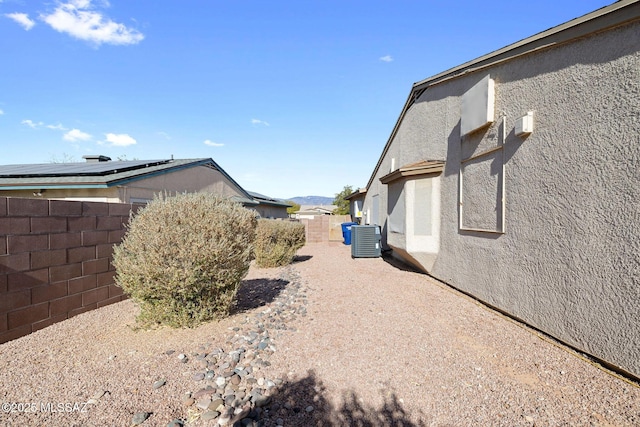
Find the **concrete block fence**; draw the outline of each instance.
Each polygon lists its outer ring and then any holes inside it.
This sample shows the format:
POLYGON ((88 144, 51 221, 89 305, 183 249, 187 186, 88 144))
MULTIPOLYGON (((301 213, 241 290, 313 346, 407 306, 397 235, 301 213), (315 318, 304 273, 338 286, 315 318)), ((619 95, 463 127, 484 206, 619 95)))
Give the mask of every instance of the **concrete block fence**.
POLYGON ((306 238, 306 242, 309 243, 338 242, 343 241, 341 226, 341 223, 351 221, 351 217, 348 215, 321 215, 310 219, 305 217, 299 221, 305 225, 306 238))
POLYGON ((19 337, 81 313, 120 301, 125 298, 121 289, 114 284, 115 271, 112 265, 113 246, 122 240, 131 211, 143 205, 0 197, 0 344, 19 337))

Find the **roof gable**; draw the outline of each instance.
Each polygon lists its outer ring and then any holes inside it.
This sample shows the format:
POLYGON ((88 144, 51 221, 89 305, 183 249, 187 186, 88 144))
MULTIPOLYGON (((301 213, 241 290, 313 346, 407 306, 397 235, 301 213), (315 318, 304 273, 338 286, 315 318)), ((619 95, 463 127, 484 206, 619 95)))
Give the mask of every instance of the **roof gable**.
POLYGON ((87 188, 108 188, 120 185, 125 185, 132 182, 185 169, 201 166, 208 167, 221 173, 243 196, 242 201, 251 204, 255 204, 252 197, 211 158, 194 159, 137 160, 131 161, 106 161, 79 163, 63 163, 11 165, 0 165, 0 189, 7 190, 58 189, 87 188))

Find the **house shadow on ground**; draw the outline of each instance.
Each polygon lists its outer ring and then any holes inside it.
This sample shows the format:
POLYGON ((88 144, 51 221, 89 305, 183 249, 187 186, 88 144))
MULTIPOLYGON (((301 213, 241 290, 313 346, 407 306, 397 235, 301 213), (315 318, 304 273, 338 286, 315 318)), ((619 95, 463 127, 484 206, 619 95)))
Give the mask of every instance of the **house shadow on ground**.
POLYGON ((296 255, 292 262, 292 264, 295 264, 307 261, 313 257, 310 255, 302 255, 300 256, 296 255))
POLYGON ((289 281, 278 279, 251 279, 249 280, 243 280, 240 284, 236 296, 236 304, 232 311, 232 315, 261 307, 273 302, 289 283, 289 281))
POLYGON ((424 274, 424 272, 409 264, 395 257, 389 252, 384 252, 382 255, 382 259, 389 264, 397 269, 404 271, 417 273, 424 274))
POLYGON ((422 419, 416 422, 402 407, 397 396, 394 392, 384 397, 384 402, 381 407, 377 408, 363 402, 355 392, 351 391, 343 394, 337 407, 327 399, 325 387, 317 377, 314 371, 309 371, 306 377, 298 380, 289 380, 284 382, 273 396, 269 405, 265 407, 261 420, 265 426, 274 426, 279 424, 287 426, 342 426, 365 427, 391 426, 406 427, 421 427, 426 425, 422 419))

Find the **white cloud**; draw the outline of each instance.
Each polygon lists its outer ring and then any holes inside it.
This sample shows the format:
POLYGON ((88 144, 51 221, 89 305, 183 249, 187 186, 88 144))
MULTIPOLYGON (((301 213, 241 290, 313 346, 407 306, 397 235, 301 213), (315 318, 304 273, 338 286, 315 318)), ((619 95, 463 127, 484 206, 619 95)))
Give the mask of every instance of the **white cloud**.
MULTIPOLYGON (((48 129, 62 131, 67 131, 70 130, 66 128, 61 124, 59 123, 55 125, 47 124, 41 121, 37 122, 35 122, 29 119, 24 119, 26 120, 22 120, 21 124, 26 125, 34 129, 42 127, 46 127, 48 129)), ((78 131, 75 128, 74 131, 78 131)))
POLYGON ((117 146, 124 147, 137 144, 137 140, 126 134, 117 134, 109 133, 105 135, 106 137, 106 142, 113 146, 117 146))
POLYGON ((91 0, 68 0, 67 3, 59 3, 53 13, 45 15, 41 15, 40 18, 58 32, 66 33, 78 39, 88 41, 97 45, 104 43, 118 45, 136 44, 144 39, 144 35, 137 30, 129 28, 123 24, 115 22, 94 9, 91 4, 91 0))
POLYGON ((217 143, 209 140, 205 140, 204 143, 205 145, 213 147, 221 147, 225 145, 222 143, 217 143))
POLYGON ((5 114, 3 110, 1 108, 0 110, 0 115, 4 115, 5 114))
POLYGON ((29 31, 31 29, 35 26, 35 21, 31 20, 28 16, 28 14, 22 13, 8 13, 10 14, 5 14, 5 16, 13 20, 22 26, 25 30, 29 31))
POLYGON ((77 129, 72 129, 63 136, 64 140, 73 142, 78 141, 87 141, 93 138, 90 134, 81 131, 77 129))
POLYGON ((270 126, 270 124, 268 122, 257 119, 252 119, 251 122, 252 124, 256 125, 260 124, 266 126, 270 126))
POLYGON ((391 62, 393 61, 393 57, 390 55, 385 55, 387 56, 380 57, 379 60, 383 62, 391 62))
POLYGON ((42 122, 33 122, 33 121, 29 119, 24 119, 26 120, 22 120, 21 124, 23 124, 35 129, 36 128, 44 125, 44 123, 42 122))

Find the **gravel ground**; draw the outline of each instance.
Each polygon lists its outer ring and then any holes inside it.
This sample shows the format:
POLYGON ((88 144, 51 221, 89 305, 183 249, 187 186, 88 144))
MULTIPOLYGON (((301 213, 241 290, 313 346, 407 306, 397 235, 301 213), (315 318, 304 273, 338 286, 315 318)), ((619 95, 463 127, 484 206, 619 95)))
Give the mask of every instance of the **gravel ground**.
POLYGON ((144 426, 165 426, 180 419, 185 425, 212 426, 230 418, 245 419, 237 425, 341 426, 640 426, 640 389, 638 385, 615 376, 560 345, 421 274, 409 271, 382 259, 351 259, 349 247, 339 244, 310 244, 299 250, 297 263, 282 269, 252 269, 241 286, 238 308, 232 317, 190 330, 134 331, 136 308, 129 300, 83 314, 0 346, 0 426, 129 426, 140 422, 144 426))

